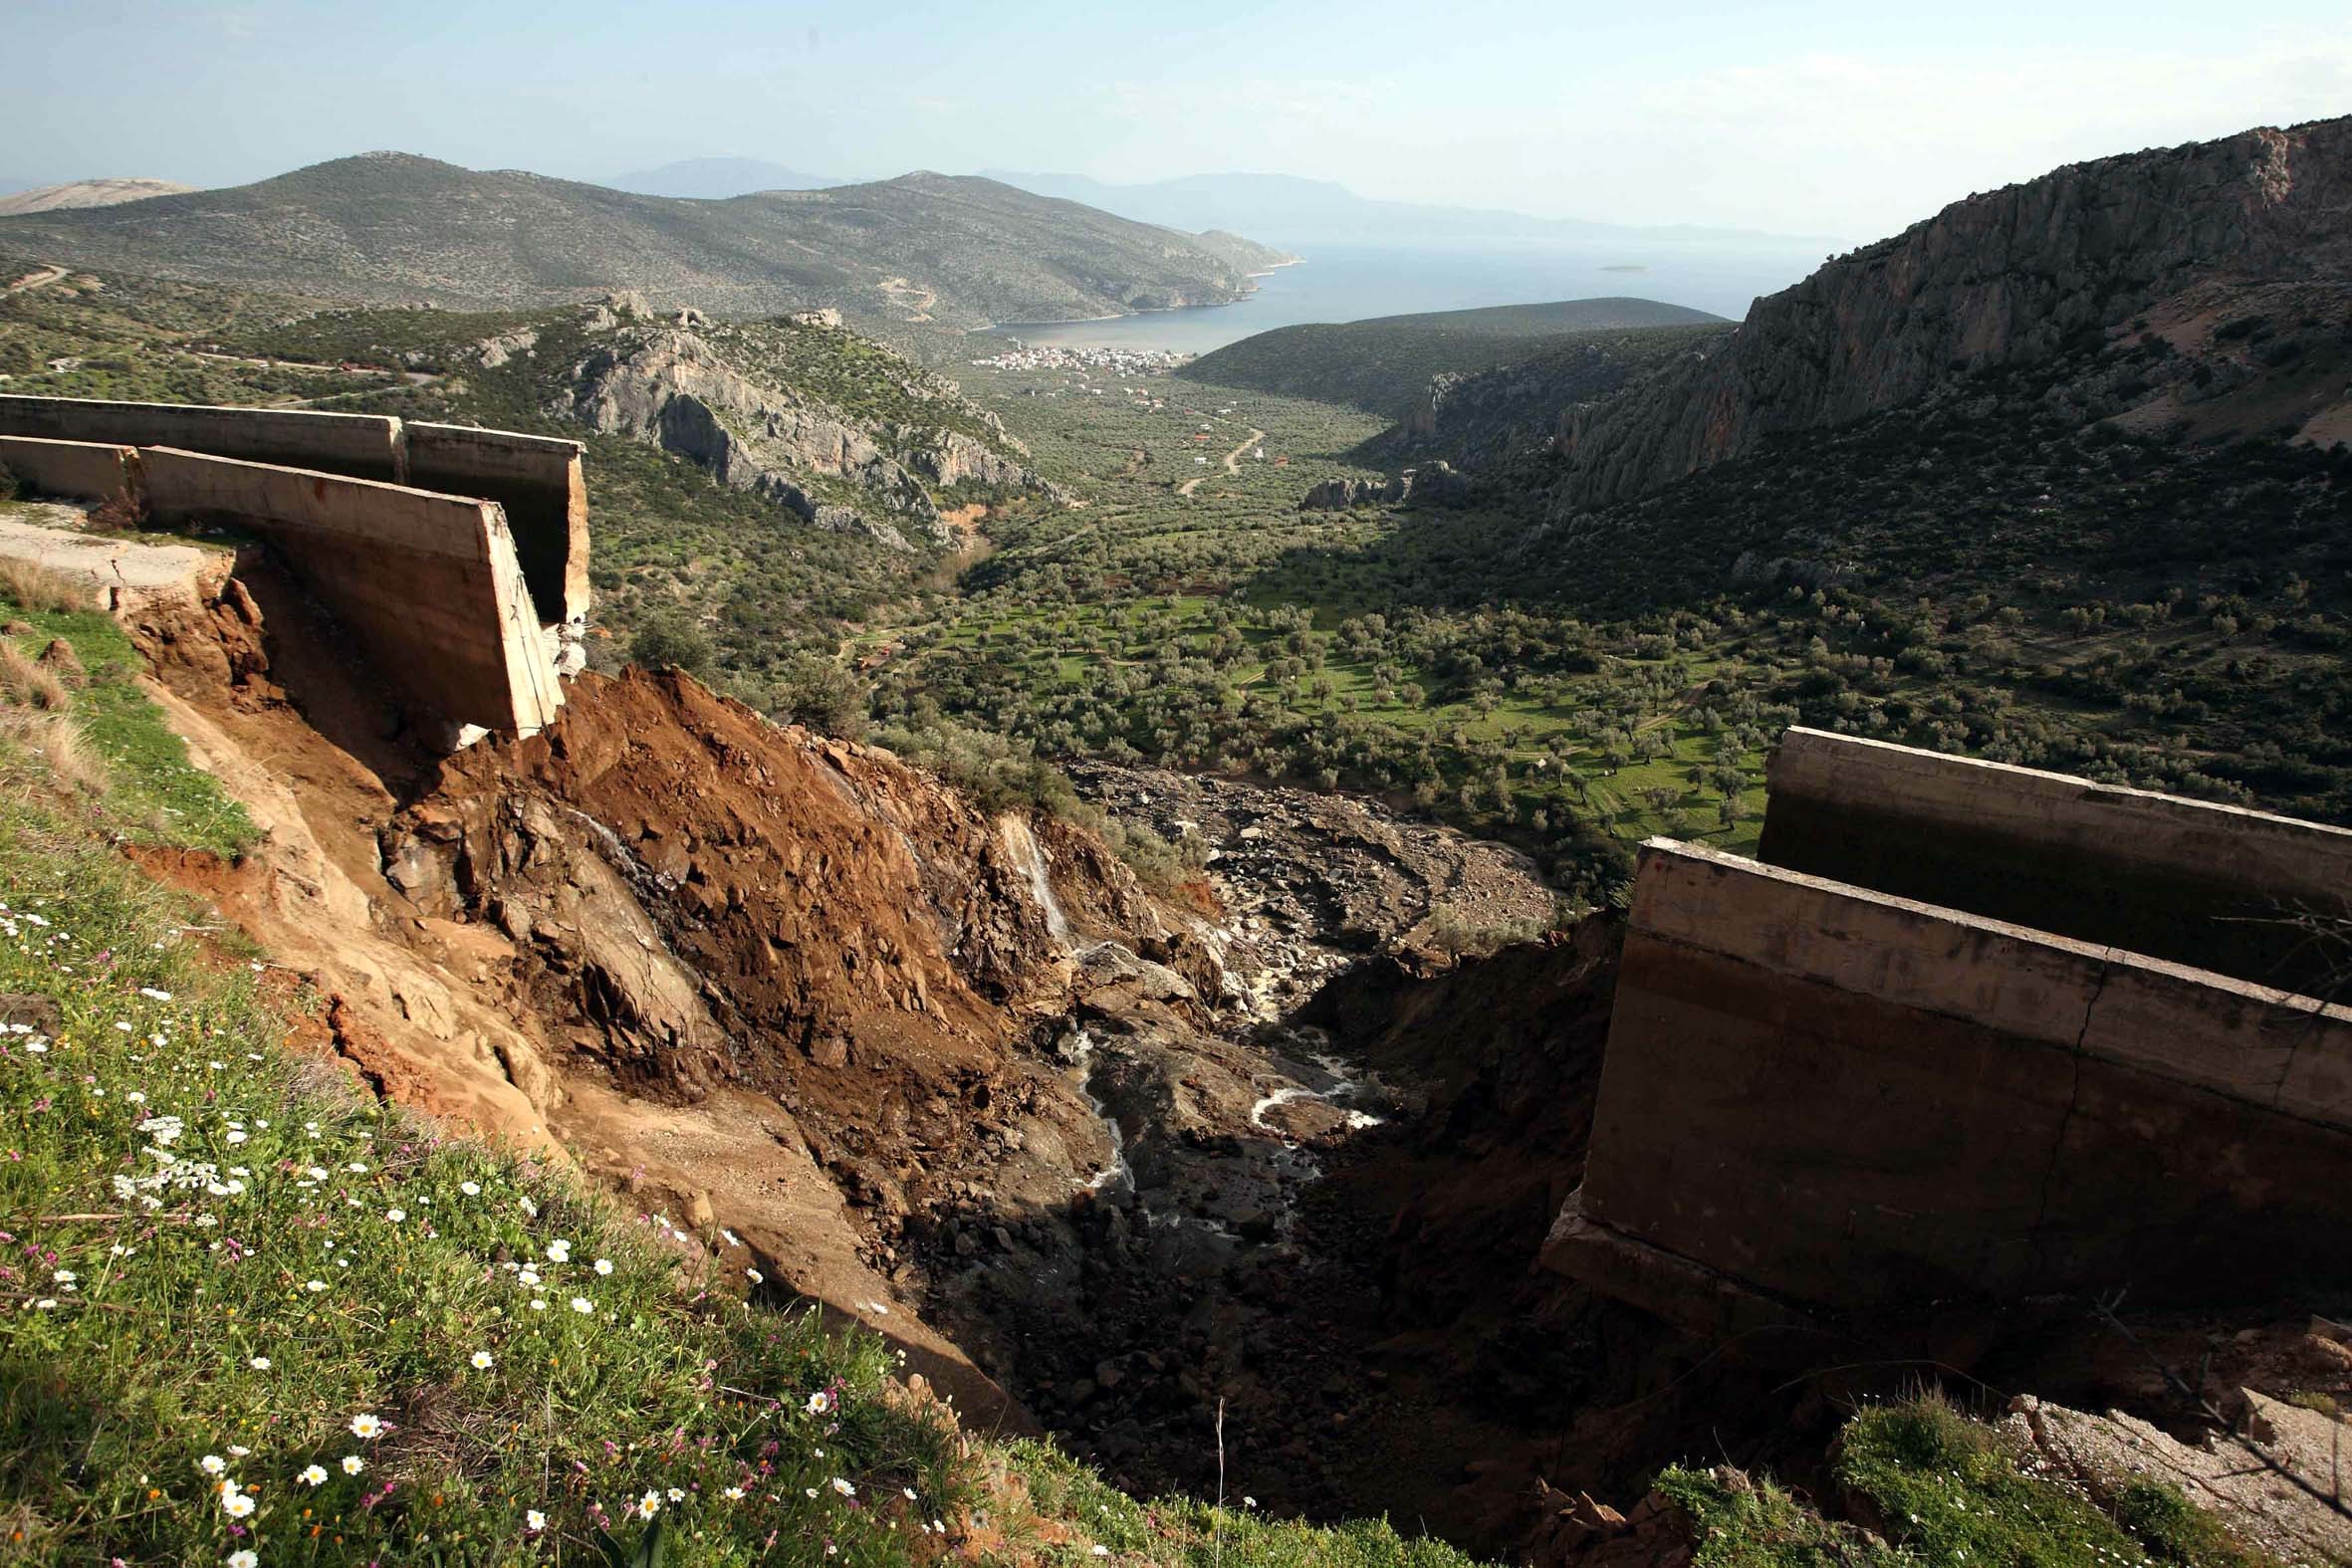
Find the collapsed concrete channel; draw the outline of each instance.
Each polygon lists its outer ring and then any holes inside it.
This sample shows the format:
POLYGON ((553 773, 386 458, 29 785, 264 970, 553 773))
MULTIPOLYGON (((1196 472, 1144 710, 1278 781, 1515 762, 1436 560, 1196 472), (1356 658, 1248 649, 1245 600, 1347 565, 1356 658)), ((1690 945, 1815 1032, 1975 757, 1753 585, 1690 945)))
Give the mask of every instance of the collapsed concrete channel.
POLYGON ((1706 1332, 1851 1330, 1935 1303, 2130 1293, 2149 1305, 2263 1302, 2293 1283, 2352 1274, 2352 1010, 2316 995, 2344 984, 2324 931, 2352 929, 2352 830, 1801 729, 1786 734, 1774 758, 1760 861, 1660 839, 1643 847, 1586 1178, 1546 1246, 1550 1265, 1706 1332))
POLYGON ((381 681, 457 738, 468 732, 534 733, 552 720, 563 699, 562 679, 582 667, 589 599, 587 496, 578 442, 359 414, 124 402, 0 395, 0 464, 41 494, 92 502, 116 500, 163 525, 218 525, 265 538, 298 577, 367 649, 381 681))
POLYGON ((1778 748, 1761 861, 1660 841, 1644 848, 1632 910, 1477 959, 1447 959, 1429 941, 1440 906, 1505 928, 1547 916, 1551 896, 1520 857, 1349 798, 1097 765, 1073 770, 1106 810, 1202 844, 1204 873, 1155 893, 1082 828, 988 811, 884 752, 771 722, 675 673, 560 679, 565 631, 586 626, 587 510, 573 444, 435 427, 199 409, 149 429, 119 406, 0 398, 0 462, 57 494, 141 497, 156 518, 227 521, 260 538, 177 602, 112 600, 150 654, 171 721, 268 832, 245 860, 147 854, 151 870, 201 891, 326 998, 331 1049, 384 1096, 582 1165, 762 1295, 811 1301, 889 1340, 976 1420, 1050 1429, 1138 1490, 1212 1486, 1219 1466, 1267 1505, 1328 1517, 1384 1511, 1484 1551, 1557 1557, 1580 1539, 1560 1504, 1579 1489, 1626 1500, 1664 1461, 1703 1451, 1802 1477, 1848 1402, 1943 1367, 2030 1363, 2046 1398, 2154 1399, 2053 1347, 2081 1324, 2045 1307, 2131 1288, 2155 1302, 2261 1310, 2285 1271, 2343 1279, 2352 1025, 2340 1008, 2260 982, 2294 954, 2235 928, 2251 917, 2341 914, 2347 832, 1799 730, 1778 748), (1985 856, 2031 868, 2041 928, 2019 924, 1985 856), (464 750, 384 713, 414 706, 493 732, 464 750), (436 620, 402 626, 391 580, 437 594, 436 620))

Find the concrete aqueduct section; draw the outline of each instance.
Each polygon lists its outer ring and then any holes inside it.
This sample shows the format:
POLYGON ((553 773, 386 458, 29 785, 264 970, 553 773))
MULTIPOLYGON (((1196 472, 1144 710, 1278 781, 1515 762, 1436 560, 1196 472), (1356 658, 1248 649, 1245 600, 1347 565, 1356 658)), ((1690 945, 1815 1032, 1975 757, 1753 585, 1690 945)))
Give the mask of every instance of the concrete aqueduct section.
POLYGON ((1920 1306, 2129 1293, 2138 1305, 2261 1300, 2286 1281, 2352 1277, 2352 1009, 2265 980, 2317 984, 2306 924, 2352 918, 2352 830, 1806 730, 1790 730, 1774 758, 1760 861, 1663 839, 1643 845, 1584 1183, 1566 1204, 1544 1251, 1547 1264, 1696 1328, 1725 1335, 1797 1324, 1851 1329, 1916 1320, 1920 1306))
POLYGON ((39 493, 95 501, 127 494, 159 522, 221 522, 265 538, 310 591, 365 646, 380 677, 409 700, 455 725, 529 735, 552 721, 564 698, 560 676, 579 668, 589 602, 588 513, 580 443, 375 415, 0 395, 0 464, 39 493))

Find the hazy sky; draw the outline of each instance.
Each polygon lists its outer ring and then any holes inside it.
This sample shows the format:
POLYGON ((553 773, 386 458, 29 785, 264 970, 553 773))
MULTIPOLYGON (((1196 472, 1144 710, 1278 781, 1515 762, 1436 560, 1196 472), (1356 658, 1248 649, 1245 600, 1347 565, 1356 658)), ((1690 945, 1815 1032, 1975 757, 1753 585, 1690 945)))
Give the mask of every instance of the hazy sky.
POLYGON ((126 173, 226 185, 371 147, 589 179, 699 154, 757 155, 821 174, 873 177, 917 167, 1072 170, 1121 181, 1233 169, 1335 178, 1365 195, 1493 206, 1611 221, 1730 224, 1858 240, 1893 231, 1952 199, 2084 157, 2352 112, 2352 38, 2343 0, 2279 0, 2260 6, 2006 1, 1678 4, 1187 0, 1000 4, 496 3, 150 3, 146 0, 0 0, 0 53, 8 86, 0 186, 126 173))

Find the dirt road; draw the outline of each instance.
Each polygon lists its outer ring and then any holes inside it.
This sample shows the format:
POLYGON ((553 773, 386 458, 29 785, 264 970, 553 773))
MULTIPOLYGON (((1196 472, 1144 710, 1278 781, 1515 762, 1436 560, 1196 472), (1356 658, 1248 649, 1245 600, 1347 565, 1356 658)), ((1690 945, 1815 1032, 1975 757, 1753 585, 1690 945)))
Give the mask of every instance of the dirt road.
MULTIPOLYGON (((1223 458, 1223 469, 1230 474, 1238 474, 1238 461, 1241 455, 1263 439, 1267 432, 1254 428, 1247 437, 1223 458)), ((1192 495, 1197 487, 1208 475, 1200 475, 1178 486, 1175 493, 1188 497, 1192 495)))

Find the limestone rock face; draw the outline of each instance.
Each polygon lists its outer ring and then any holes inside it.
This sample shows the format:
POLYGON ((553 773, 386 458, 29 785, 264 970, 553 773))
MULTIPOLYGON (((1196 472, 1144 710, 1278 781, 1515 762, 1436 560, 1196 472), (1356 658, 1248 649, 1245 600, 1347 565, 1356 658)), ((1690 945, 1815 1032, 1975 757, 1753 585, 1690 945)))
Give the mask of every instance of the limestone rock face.
POLYGON ((550 410, 598 430, 643 440, 690 459, 727 485, 759 494, 820 529, 866 534, 895 549, 957 540, 931 489, 966 484, 1063 497, 1019 460, 1027 451, 990 413, 963 402, 956 388, 859 341, 834 319, 798 321, 804 336, 816 333, 859 358, 850 390, 884 398, 881 412, 852 413, 828 400, 839 363, 820 357, 819 368, 796 370, 761 330, 675 321, 655 323, 601 309, 583 321, 590 336, 550 410))
POLYGON ((564 412, 596 430, 645 438, 698 463, 727 485, 763 494, 819 527, 835 532, 863 531, 896 548, 908 548, 899 528, 819 496, 806 481, 813 474, 841 479, 869 493, 888 512, 902 515, 924 534, 944 543, 948 533, 923 486, 862 430, 781 388, 760 384, 741 373, 696 333, 677 327, 597 345, 582 363, 564 412))
POLYGON ((2342 278, 2352 270, 2352 232, 2341 219, 2352 192, 2352 117, 2069 165, 2041 178, 1965 199, 1898 235, 1831 261, 1800 284, 1757 303, 1740 331, 1718 351, 1683 361, 1607 400, 1569 406, 1559 414, 1552 444, 1569 469, 1556 500, 1562 513, 1637 495, 1754 448, 1771 433, 1836 426, 1915 398, 1962 374, 2044 358, 2076 334, 2124 323, 2136 313, 2209 279, 2342 278))

